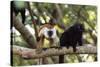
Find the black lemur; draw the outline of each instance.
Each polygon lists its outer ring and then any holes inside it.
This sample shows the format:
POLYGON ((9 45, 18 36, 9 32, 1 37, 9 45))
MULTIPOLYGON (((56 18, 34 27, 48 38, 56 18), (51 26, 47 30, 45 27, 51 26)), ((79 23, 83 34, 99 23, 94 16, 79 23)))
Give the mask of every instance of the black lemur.
MULTIPOLYGON (((73 52, 76 52, 76 48, 77 44, 81 46, 82 46, 82 36, 84 29, 84 28, 83 24, 79 23, 76 23, 70 27, 66 30, 65 30, 64 34, 63 32, 60 38, 60 47, 68 47, 66 48, 72 47, 73 48, 73 52)), ((60 55, 59 58, 59 63, 64 63, 64 55, 60 55)))

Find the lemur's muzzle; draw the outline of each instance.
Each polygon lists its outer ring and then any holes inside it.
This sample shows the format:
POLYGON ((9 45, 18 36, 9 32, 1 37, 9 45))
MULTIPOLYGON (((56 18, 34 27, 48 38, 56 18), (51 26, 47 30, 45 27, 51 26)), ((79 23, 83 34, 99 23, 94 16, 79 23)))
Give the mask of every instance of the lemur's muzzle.
POLYGON ((53 31, 48 31, 49 38, 50 37, 53 35, 53 31))

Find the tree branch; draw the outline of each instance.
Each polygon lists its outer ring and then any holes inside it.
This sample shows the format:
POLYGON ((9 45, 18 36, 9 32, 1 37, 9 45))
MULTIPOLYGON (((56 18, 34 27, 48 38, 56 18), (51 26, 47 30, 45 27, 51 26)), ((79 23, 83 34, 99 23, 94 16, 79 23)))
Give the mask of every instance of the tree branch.
POLYGON ((54 48, 50 48, 46 50, 42 50, 41 53, 37 53, 37 50, 35 49, 31 49, 23 47, 17 46, 14 45, 12 50, 13 54, 16 54, 22 56, 24 58, 31 58, 32 59, 41 58, 53 56, 63 55, 67 54, 96 54, 97 53, 97 49, 96 46, 90 46, 92 45, 85 46, 81 46, 77 47, 77 52, 75 53, 73 52, 72 48, 67 49, 65 48, 60 49, 54 48))
POLYGON ((32 48, 36 48, 36 44, 35 46, 36 43, 35 40, 33 36, 28 30, 22 23, 22 21, 21 23, 17 17, 16 19, 14 12, 13 14, 13 24, 16 29, 20 32, 24 39, 30 46, 32 48))

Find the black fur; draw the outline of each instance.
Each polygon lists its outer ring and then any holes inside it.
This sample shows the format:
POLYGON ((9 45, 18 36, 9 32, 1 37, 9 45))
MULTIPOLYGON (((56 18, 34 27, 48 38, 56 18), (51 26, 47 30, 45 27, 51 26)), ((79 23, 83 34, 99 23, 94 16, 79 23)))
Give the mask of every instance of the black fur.
MULTIPOLYGON (((82 36, 84 29, 83 25, 81 23, 77 23, 75 24, 69 28, 64 32, 60 38, 60 47, 68 47, 66 48, 72 47, 74 52, 76 52, 76 48, 77 44, 81 46, 82 46, 82 36)), ((60 55, 59 58, 59 63, 64 63, 64 55, 60 55)))

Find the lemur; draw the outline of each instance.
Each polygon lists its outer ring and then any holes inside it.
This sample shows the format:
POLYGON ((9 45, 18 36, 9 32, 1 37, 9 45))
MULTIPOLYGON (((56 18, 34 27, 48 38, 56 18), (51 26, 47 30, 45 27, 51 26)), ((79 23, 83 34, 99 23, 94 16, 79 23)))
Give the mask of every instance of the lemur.
POLYGON ((59 43, 59 39, 56 28, 55 27, 55 22, 54 24, 52 20, 50 20, 49 23, 47 23, 41 26, 39 30, 38 36, 38 40, 36 41, 40 42, 41 45, 39 46, 43 46, 44 42, 45 37, 49 42, 50 44, 50 47, 57 47, 59 43))

